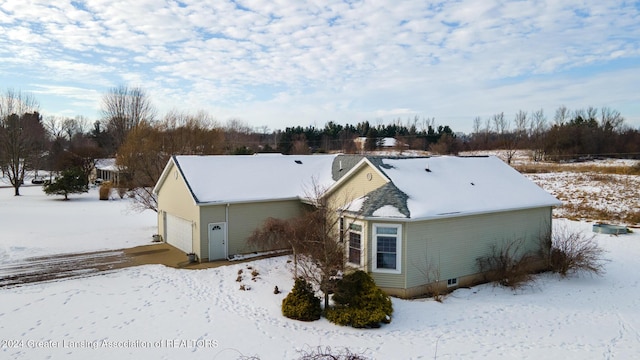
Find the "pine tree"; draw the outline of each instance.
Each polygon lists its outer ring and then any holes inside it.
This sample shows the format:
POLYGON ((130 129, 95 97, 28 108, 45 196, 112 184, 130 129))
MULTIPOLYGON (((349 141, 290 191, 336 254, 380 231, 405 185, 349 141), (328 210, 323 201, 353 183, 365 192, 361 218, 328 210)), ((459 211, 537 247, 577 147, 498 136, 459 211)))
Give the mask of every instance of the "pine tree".
POLYGON ((88 181, 82 169, 78 167, 73 167, 75 168, 65 169, 60 176, 52 182, 47 182, 43 187, 43 191, 48 195, 64 195, 64 199, 68 201, 68 195, 74 193, 79 193, 88 192, 88 181))

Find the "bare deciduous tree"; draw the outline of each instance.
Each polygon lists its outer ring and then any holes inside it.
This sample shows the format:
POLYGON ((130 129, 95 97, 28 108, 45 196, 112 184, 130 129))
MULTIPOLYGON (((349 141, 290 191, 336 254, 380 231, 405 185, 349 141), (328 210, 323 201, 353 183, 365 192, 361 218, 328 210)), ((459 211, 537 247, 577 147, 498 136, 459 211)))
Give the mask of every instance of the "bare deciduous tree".
POLYGON ((555 125, 559 126, 565 124, 570 118, 570 111, 565 105, 561 105, 556 111, 554 117, 554 121, 555 125))
POLYGON ((198 111, 195 115, 171 111, 161 123, 151 123, 143 122, 131 130, 118 152, 116 161, 124 176, 122 185, 135 190, 136 195, 134 199, 135 207, 143 210, 148 209, 157 211, 157 200, 151 189, 159 178, 170 157, 175 154, 186 155, 201 155, 220 154, 223 149, 223 134, 214 124, 207 113, 198 111))
POLYGON ((601 118, 600 120, 601 126, 604 130, 609 132, 618 131, 622 128, 624 122, 624 118, 622 116, 619 112, 608 107, 601 107, 601 118))
POLYGON ((39 106, 34 97, 29 94, 24 94, 18 91, 8 90, 0 96, 0 165, 7 174, 12 185, 16 196, 20 195, 19 188, 23 184, 26 170, 32 167, 33 163, 41 156, 44 150, 45 132, 38 110, 39 106))
POLYGON ((116 148, 124 142, 128 133, 142 122, 145 121, 149 122, 154 120, 156 115, 156 111, 147 93, 141 87, 132 87, 122 85, 110 89, 103 95, 101 112, 103 116, 103 120, 112 134, 115 142, 116 148))
POLYGON ((324 306, 328 309, 329 295, 335 284, 335 277, 344 270, 346 260, 344 243, 338 240, 342 238, 340 231, 348 231, 349 226, 340 227, 339 224, 342 219, 340 209, 333 208, 323 196, 324 192, 314 181, 311 194, 306 195, 311 204, 302 215, 289 219, 267 219, 263 226, 255 231, 249 239, 249 244, 260 247, 267 248, 275 246, 290 247, 294 254, 294 277, 301 277, 313 284, 324 294, 324 306))
POLYGON ((530 124, 530 135, 533 152, 533 161, 539 161, 543 160, 544 146, 544 136, 547 129, 546 118, 543 109, 532 112, 530 124))

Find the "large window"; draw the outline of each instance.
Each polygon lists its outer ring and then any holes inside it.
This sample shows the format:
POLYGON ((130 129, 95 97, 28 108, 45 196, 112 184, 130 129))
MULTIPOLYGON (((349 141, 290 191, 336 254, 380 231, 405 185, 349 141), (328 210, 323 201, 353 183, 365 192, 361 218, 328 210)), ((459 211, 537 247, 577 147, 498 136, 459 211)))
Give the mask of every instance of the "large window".
POLYGON ((348 262, 357 265, 362 265, 362 225, 353 223, 349 225, 348 241, 349 239, 348 248, 348 262))
POLYGON ((374 224, 373 229, 373 250, 375 257, 374 266, 374 270, 381 272, 401 273, 400 257, 401 253, 401 225, 391 224, 374 224))

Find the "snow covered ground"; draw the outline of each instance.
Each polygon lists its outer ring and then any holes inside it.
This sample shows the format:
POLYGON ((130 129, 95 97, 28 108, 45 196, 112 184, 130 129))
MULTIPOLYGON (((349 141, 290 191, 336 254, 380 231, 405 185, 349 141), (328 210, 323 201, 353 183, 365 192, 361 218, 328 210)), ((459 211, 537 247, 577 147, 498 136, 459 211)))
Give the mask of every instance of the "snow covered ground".
MULTIPOLYGON (((119 357, 141 359, 236 359, 241 356, 258 356, 262 359, 295 359, 300 349, 310 350, 318 346, 347 347, 370 358, 385 359, 631 359, 640 357, 640 229, 633 233, 616 237, 598 234, 595 238, 607 252, 606 273, 601 277, 585 275, 562 278, 553 274, 540 274, 532 284, 516 291, 488 284, 454 291, 440 303, 430 299, 408 300, 393 299, 394 317, 391 324, 372 330, 360 330, 332 325, 324 319, 309 323, 290 320, 281 316, 280 303, 293 284, 286 256, 206 270, 179 270, 158 265, 150 265, 117 270, 94 276, 0 289, 0 359, 110 359, 119 357), (254 282, 251 278, 252 269, 260 272, 254 282), (240 285, 248 286, 251 290, 241 291, 240 285), (273 294, 276 285, 283 293, 273 294), (236 281, 241 269, 242 282, 236 281)), ((42 194, 38 188, 24 188, 22 197, 13 197, 11 189, 0 189, 0 264, 27 256, 128 247, 148 243, 155 230, 155 213, 130 213, 126 200, 99 201, 96 192, 75 196, 66 202, 42 194)), ((559 219, 554 222, 590 233, 592 224, 559 219)))
POLYGON ((154 211, 136 212, 131 210, 129 200, 119 198, 116 193, 111 200, 100 202, 97 189, 92 189, 87 193, 70 195, 70 200, 64 201, 62 196, 46 196, 40 186, 25 186, 20 188, 21 196, 13 196, 13 188, 0 188, 0 262, 20 260, 30 257, 51 255, 62 253, 83 252, 127 248, 151 243, 153 233, 157 232, 157 217, 154 211))

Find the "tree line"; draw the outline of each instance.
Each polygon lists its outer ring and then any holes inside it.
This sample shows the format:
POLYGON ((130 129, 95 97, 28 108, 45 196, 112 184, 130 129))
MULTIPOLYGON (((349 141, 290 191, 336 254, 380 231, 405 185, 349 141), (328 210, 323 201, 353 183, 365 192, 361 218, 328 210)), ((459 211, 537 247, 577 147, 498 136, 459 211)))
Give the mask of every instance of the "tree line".
POLYGON ((287 154, 304 154, 328 152, 354 153, 378 150, 383 147, 385 138, 395 138, 395 151, 428 151, 438 154, 455 154, 459 152, 500 149, 506 152, 509 161, 517 149, 531 149, 535 160, 563 160, 582 156, 608 154, 636 156, 640 153, 640 133, 626 124, 620 112, 607 107, 570 110, 564 106, 559 107, 550 121, 542 109, 529 112, 519 110, 511 120, 502 111, 484 120, 477 116, 473 121, 473 132, 467 135, 455 132, 447 125, 437 125, 434 118, 419 118, 397 119, 386 124, 366 121, 344 125, 329 121, 324 126, 290 127, 272 130, 265 126, 254 128, 239 119, 232 119, 222 124, 206 111, 184 111, 173 109, 160 116, 148 93, 143 88, 121 85, 107 90, 101 99, 100 118, 94 121, 82 116, 70 117, 43 116, 39 111, 39 104, 31 94, 8 90, 0 95, 0 170, 15 189, 16 196, 28 170, 44 170, 56 173, 72 168, 80 169, 87 178, 97 158, 115 157, 122 172, 122 180, 127 187, 144 189, 141 197, 143 207, 156 209, 150 187, 156 182, 169 158, 175 154, 209 155, 214 154, 250 154, 258 152, 277 152, 287 154))
POLYGON ((258 152, 280 152, 286 154, 306 154, 318 152, 341 151, 347 153, 378 149, 381 145, 379 138, 404 136, 411 144, 407 146, 426 150, 443 136, 455 137, 449 126, 435 126, 432 121, 414 119, 411 124, 392 123, 372 125, 367 121, 352 125, 342 125, 330 122, 323 127, 290 127, 283 130, 271 130, 267 127, 252 128, 245 122, 233 118, 221 125, 206 111, 191 112, 174 109, 160 117, 148 94, 143 88, 121 85, 110 89, 101 98, 100 119, 92 121, 82 116, 73 117, 43 116, 39 111, 39 104, 33 95, 10 89, 0 95, 0 169, 3 177, 8 177, 18 196, 28 170, 43 170, 59 174, 70 168, 80 169, 87 179, 98 158, 115 157, 122 172, 123 185, 132 188, 145 188, 142 198, 149 198, 148 208, 156 209, 148 187, 153 185, 170 157, 175 154, 209 155, 214 154, 250 154, 258 152), (366 138, 363 148, 357 148, 353 140, 358 137, 366 138))
POLYGON ((619 111, 607 107, 597 108, 592 106, 572 110, 563 105, 556 109, 551 121, 541 109, 529 112, 520 110, 510 119, 506 118, 503 112, 497 113, 487 119, 475 118, 473 132, 466 138, 464 148, 468 150, 482 150, 501 149, 505 151, 509 163, 517 149, 532 149, 533 160, 562 161, 592 156, 625 157, 640 158, 640 132, 625 124, 624 119, 619 111))

